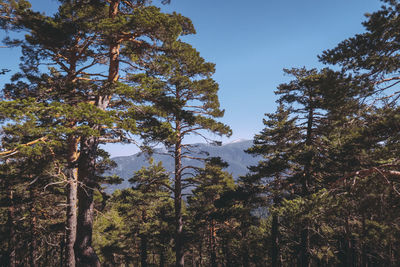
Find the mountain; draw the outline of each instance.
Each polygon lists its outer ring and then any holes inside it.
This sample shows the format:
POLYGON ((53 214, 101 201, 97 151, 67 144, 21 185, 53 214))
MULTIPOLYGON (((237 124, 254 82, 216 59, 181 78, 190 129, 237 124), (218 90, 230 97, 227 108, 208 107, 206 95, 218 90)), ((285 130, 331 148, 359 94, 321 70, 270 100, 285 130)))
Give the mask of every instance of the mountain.
MULTIPOLYGON (((256 165, 260 158, 258 157, 254 157, 244 152, 247 149, 252 145, 252 140, 243 140, 241 139, 219 146, 201 143, 197 144, 193 144, 190 149, 190 156, 206 157, 207 155, 210 157, 220 157, 229 164, 229 167, 225 170, 232 174, 236 180, 239 176, 245 175, 248 172, 247 167, 252 165, 256 165)), ((138 153, 133 155, 111 158, 117 163, 117 167, 112 170, 110 174, 115 174, 124 179, 123 183, 119 185, 112 185, 107 189, 112 191, 118 188, 125 188, 130 186, 128 180, 136 170, 137 171, 144 166, 148 166, 148 156, 142 153, 138 153)), ((163 166, 168 172, 173 173, 174 167, 174 161, 172 157, 164 154, 166 151, 165 147, 162 149, 156 149, 154 154, 152 156, 155 162, 163 161, 163 166)), ((190 165, 199 167, 203 167, 202 162, 197 160, 185 159, 184 158, 183 163, 184 166, 190 165)))

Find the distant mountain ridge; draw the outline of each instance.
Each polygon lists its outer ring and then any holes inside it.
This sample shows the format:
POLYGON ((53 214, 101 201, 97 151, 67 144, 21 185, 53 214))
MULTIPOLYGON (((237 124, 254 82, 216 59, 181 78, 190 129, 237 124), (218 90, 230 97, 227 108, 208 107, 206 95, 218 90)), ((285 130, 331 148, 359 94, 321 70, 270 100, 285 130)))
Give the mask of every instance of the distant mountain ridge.
MULTIPOLYGON (((240 139, 229 143, 218 146, 203 143, 193 144, 190 150, 192 156, 207 157, 207 153, 209 157, 220 157, 229 164, 229 167, 224 170, 230 172, 236 180, 240 176, 245 175, 248 171, 247 167, 249 166, 256 165, 260 158, 261 157, 254 157, 244 152, 247 149, 253 144, 251 140, 244 140, 240 139)), ((117 167, 112 170, 110 174, 115 174, 124 179, 123 184, 110 186, 108 190, 112 190, 130 187, 128 180, 133 174, 144 166, 148 166, 148 156, 142 153, 137 153, 130 156, 124 156, 112 158, 117 164, 117 167)), ((155 162, 162 162, 165 169, 172 174, 174 169, 174 161, 172 157, 164 154, 166 150, 165 148, 155 149, 155 152, 152 156, 155 162)), ((191 165, 202 168, 203 164, 201 161, 189 159, 183 159, 183 166, 191 165)))

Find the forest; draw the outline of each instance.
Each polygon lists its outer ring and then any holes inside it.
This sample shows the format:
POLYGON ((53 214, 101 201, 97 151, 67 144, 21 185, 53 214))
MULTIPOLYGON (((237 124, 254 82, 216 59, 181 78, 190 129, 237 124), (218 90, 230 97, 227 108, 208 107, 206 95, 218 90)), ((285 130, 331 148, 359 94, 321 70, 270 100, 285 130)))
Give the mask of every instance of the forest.
POLYGON ((217 147, 222 144, 209 136, 230 136, 233 130, 220 120, 225 115, 218 98, 219 86, 213 76, 216 70, 215 63, 206 61, 184 37, 197 33, 191 19, 175 12, 167 13, 161 7, 171 1, 127 0, 58 0, 58 9, 53 15, 35 11, 29 0, 0 0, 0 28, 6 38, 1 42, 5 48, 16 47, 21 50, 20 69, 15 71, 0 63, 0 78, 3 83, 0 96, 0 266, 175 266, 179 267, 322 266, 400 266, 400 0, 381 0, 381 8, 365 16, 363 32, 346 39, 316 56, 324 68, 289 68, 282 70, 291 80, 273 89, 277 99, 275 112, 265 114, 262 131, 254 136, 253 145, 245 152, 261 159, 255 166, 248 166, 248 173, 236 179, 226 169, 228 165, 224 158, 192 153, 194 146, 187 137, 198 136, 217 147), (102 145, 137 143, 149 163, 131 174, 128 188, 107 191, 107 186, 122 183, 122 178, 109 173, 116 165, 102 145), (167 172, 162 162, 154 161, 155 147, 165 146, 164 154, 173 158, 174 172, 167 172), (201 165, 185 165, 185 159, 197 160, 201 165))

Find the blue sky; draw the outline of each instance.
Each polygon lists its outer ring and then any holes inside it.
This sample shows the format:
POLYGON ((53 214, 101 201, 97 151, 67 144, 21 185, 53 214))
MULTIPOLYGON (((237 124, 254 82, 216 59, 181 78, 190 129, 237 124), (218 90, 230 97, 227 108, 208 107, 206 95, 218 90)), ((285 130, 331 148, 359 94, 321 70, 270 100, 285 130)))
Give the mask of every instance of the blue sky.
POLYGON ((218 0, 174 0, 168 9, 176 10, 192 19, 198 33, 189 40, 201 53, 208 60, 216 63, 217 67, 215 78, 220 85, 220 98, 222 106, 226 109, 226 114, 223 120, 231 126, 234 132, 232 139, 241 138, 250 139, 263 128, 262 119, 264 113, 275 111, 274 92, 276 86, 290 78, 283 75, 282 69, 294 67, 322 67, 316 56, 326 49, 332 48, 340 41, 355 34, 363 31, 361 23, 364 19, 364 14, 379 9, 381 3, 377 0, 337 0, 333 1, 323 0, 256 0, 246 1, 232 0, 228 1, 218 0))
MULTIPOLYGON (((162 7, 167 12, 175 11, 191 18, 197 31, 196 35, 184 38, 197 49, 205 59, 216 64, 217 70, 214 77, 220 86, 220 98, 221 106, 226 110, 225 117, 221 120, 232 127, 233 135, 230 140, 222 139, 225 143, 236 139, 250 139, 263 128, 262 119, 265 113, 274 111, 276 106, 273 92, 280 83, 288 81, 289 77, 283 75, 282 68, 303 67, 322 67, 316 56, 326 49, 332 48, 339 42, 357 33, 363 32, 362 22, 365 13, 377 10, 382 5, 379 0, 257 0, 242 1, 236 0, 172 0, 170 5, 162 7)), ((19 54, 17 49, 10 50, 2 48, 0 52, 1 64, 0 68, 8 68, 13 69, 17 68, 19 54)), ((106 148, 113 156, 133 154, 137 149, 132 146, 113 145, 106 148)), ((38 10, 51 11, 58 3, 53 0, 32 0, 32 6, 38 10)), ((194 139, 190 141, 201 141, 194 139)))

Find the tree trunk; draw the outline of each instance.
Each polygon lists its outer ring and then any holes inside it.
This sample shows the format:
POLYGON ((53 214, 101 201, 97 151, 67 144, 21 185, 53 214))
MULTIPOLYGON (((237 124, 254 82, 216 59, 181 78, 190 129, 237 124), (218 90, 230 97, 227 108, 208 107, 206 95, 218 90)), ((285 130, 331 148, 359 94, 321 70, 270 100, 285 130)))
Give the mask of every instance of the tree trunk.
POLYGON ((141 267, 147 267, 147 244, 148 242, 146 234, 142 234, 141 236, 140 234, 140 245, 141 249, 140 253, 141 261, 141 267))
POLYGON ((233 267, 232 260, 231 262, 230 247, 229 240, 226 240, 224 243, 224 253, 225 263, 225 267, 233 267))
POLYGON ((213 267, 217 267, 216 254, 216 244, 215 237, 216 233, 215 232, 215 227, 213 219, 211 222, 210 233, 210 242, 211 256, 210 254, 211 266, 213 267))
POLYGON ((247 267, 251 266, 249 264, 249 253, 248 248, 246 245, 243 250, 242 261, 242 265, 243 267, 247 267))
MULTIPOLYGON (((98 142, 97 138, 93 137, 89 137, 82 141, 81 142, 81 149, 78 170, 78 177, 85 187, 80 186, 78 190, 78 199, 79 201, 77 233, 75 248, 75 256, 77 260, 78 266, 100 266, 100 263, 96 254, 92 246, 93 208, 93 190, 97 184, 95 180, 95 171, 98 142)), ((108 77, 109 87, 119 80, 119 64, 120 42, 117 32, 112 38, 109 48, 109 66, 108 77)), ((96 106, 102 110, 106 110, 112 95, 99 95, 96 101, 96 106)), ((109 8, 109 18, 114 19, 118 14, 120 0, 111 0, 109 8)), ((99 126, 92 126, 95 128, 99 126)))
POLYGON ((309 232, 307 226, 301 231, 301 245, 300 262, 299 266, 304 267, 308 267, 310 266, 309 257, 309 232))
MULTIPOLYGON (((115 33, 115 36, 112 36, 112 40, 109 47, 109 56, 108 54, 109 60, 108 81, 111 84, 119 80, 119 61, 120 47, 120 43, 118 35, 118 33, 115 33)), ((119 10, 119 6, 120 0, 112 0, 110 1, 109 12, 109 17, 110 19, 114 19, 118 14, 119 10)))
POLYGON ((74 246, 76 238, 76 233, 77 213, 76 209, 77 205, 77 172, 78 172, 76 168, 69 170, 67 175, 68 179, 67 209, 66 230, 65 253, 65 267, 75 267, 75 259, 74 246))
POLYGON ((65 253, 65 267, 75 267, 75 260, 74 245, 76 238, 77 209, 77 194, 78 174, 78 170, 76 165, 78 157, 78 148, 79 138, 71 137, 68 138, 68 151, 66 175, 68 180, 67 189, 67 207, 66 230, 65 253))
POLYGON ((29 247, 30 251, 30 255, 29 259, 31 267, 38 267, 37 263, 36 258, 37 251, 36 226, 37 221, 35 205, 35 195, 34 188, 31 188, 30 193, 31 204, 30 209, 31 216, 30 225, 31 243, 29 247))
POLYGON ((58 266, 62 267, 65 267, 64 253, 65 247, 65 235, 62 239, 61 237, 60 246, 60 263, 59 261, 60 265, 58 266))
POLYGON ((78 198, 79 204, 77 220, 77 228, 76 241, 74 247, 76 262, 77 266, 84 267, 100 266, 99 260, 92 246, 92 240, 93 218, 94 209, 93 192, 97 185, 95 177, 96 158, 98 142, 96 138, 92 137, 82 138, 80 155, 78 163, 78 178, 81 184, 78 188, 78 198))
POLYGON ((350 229, 348 215, 346 219, 345 234, 345 263, 344 261, 345 266, 354 266, 354 253, 350 229))
MULTIPOLYGON (((148 258, 147 250, 147 246, 148 242, 147 235, 144 233, 140 235, 140 245, 141 249, 140 253, 141 261, 141 267, 147 267, 147 256, 148 258)), ((147 221, 147 217, 146 210, 142 210, 142 219, 143 223, 146 223, 147 221)))
POLYGON ((246 241, 247 239, 247 228, 246 230, 247 225, 243 225, 243 223, 242 222, 241 236, 242 242, 243 242, 241 246, 242 248, 242 256, 241 254, 242 265, 243 267, 247 267, 250 266, 249 263, 249 254, 248 245, 246 241))
MULTIPOLYGON (((302 267, 306 267, 310 266, 310 249, 309 234, 308 225, 305 225, 301 232, 301 243, 300 262, 302 267)), ((313 155, 308 155, 307 160, 305 163, 304 167, 302 191, 303 197, 309 195, 310 191, 310 183, 312 171, 312 167, 313 155)), ((313 139, 312 141, 314 118, 314 108, 311 104, 308 108, 307 122, 306 137, 305 143, 307 147, 313 146, 313 139)), ((309 101, 312 102, 313 98, 310 90, 309 95, 309 101)))
POLYGON ((164 251, 165 250, 161 249, 160 254, 160 265, 158 266, 162 267, 165 267, 165 258, 164 251))
POLYGON ((362 229, 361 244, 361 267, 367 267, 368 265, 367 250, 365 244, 366 229, 365 222, 366 221, 363 215, 362 218, 362 229))
POLYGON ((203 250, 202 243, 204 241, 200 240, 199 249, 199 262, 198 266, 202 266, 203 259, 202 248, 203 250))
POLYGON ((176 226, 175 235, 175 245, 176 263, 176 267, 184 267, 184 258, 183 235, 183 229, 182 206, 182 183, 181 178, 182 164, 181 137, 181 130, 180 123, 178 120, 176 123, 177 141, 175 145, 175 155, 174 153, 175 161, 175 175, 174 196, 175 218, 175 228, 176 226))
POLYGON ((270 253, 271 259, 271 266, 273 267, 277 267, 279 263, 279 242, 278 238, 279 231, 278 229, 279 225, 278 216, 275 214, 273 214, 272 217, 271 237, 271 249, 270 253))
POLYGON ((16 243, 15 230, 15 223, 14 216, 15 218, 14 197, 12 188, 9 192, 9 205, 8 209, 7 228, 9 232, 8 251, 8 257, 6 266, 15 267, 16 267, 16 251, 15 247, 16 243))

